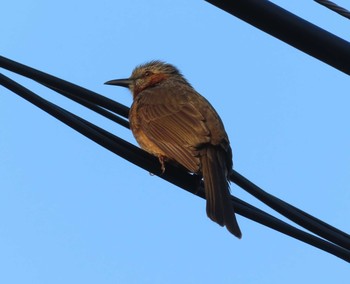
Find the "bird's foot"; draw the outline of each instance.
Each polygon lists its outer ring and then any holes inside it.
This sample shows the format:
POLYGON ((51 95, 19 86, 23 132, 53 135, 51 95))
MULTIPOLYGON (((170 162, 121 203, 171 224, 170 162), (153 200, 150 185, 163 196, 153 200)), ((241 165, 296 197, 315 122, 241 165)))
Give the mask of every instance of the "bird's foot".
POLYGON ((200 192, 204 192, 204 183, 202 177, 199 175, 195 175, 196 177, 196 189, 195 193, 197 196, 200 192))
POLYGON ((165 157, 160 155, 159 154, 158 158, 161 165, 161 169, 163 175, 165 171, 165 157))

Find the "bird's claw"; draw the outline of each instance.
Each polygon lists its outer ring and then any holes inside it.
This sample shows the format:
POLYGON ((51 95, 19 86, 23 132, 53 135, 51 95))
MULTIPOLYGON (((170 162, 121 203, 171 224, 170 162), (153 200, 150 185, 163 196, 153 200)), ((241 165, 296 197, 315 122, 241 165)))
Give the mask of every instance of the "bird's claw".
POLYGON ((158 156, 159 161, 161 165, 161 171, 163 175, 165 171, 165 160, 164 156, 158 156))

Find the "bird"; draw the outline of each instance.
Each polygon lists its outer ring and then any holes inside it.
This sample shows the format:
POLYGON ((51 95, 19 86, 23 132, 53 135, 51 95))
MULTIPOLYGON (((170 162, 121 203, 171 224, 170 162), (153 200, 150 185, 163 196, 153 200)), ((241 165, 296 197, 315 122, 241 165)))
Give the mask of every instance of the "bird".
POLYGON ((233 168, 232 155, 229 139, 221 119, 209 101, 197 92, 175 66, 159 60, 154 60, 135 67, 130 77, 125 79, 117 79, 104 82, 108 85, 114 85, 128 88, 131 92, 133 100, 129 113, 130 128, 136 140, 142 149, 158 158, 163 172, 165 171, 165 162, 172 162, 185 168, 188 172, 199 175, 203 180, 206 199, 206 211, 209 218, 218 224, 226 227, 228 231, 238 238, 242 236, 235 214, 231 198, 229 183, 229 176, 233 168))

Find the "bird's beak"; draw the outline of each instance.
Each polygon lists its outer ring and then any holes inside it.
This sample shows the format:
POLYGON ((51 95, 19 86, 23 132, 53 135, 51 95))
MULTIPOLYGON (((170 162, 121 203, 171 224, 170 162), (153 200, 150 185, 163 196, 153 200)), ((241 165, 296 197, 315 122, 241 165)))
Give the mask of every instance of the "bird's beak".
POLYGON ((133 80, 128 78, 129 79, 117 79, 108 81, 103 84, 109 85, 113 85, 120 86, 124 87, 129 88, 130 86, 133 82, 133 80))

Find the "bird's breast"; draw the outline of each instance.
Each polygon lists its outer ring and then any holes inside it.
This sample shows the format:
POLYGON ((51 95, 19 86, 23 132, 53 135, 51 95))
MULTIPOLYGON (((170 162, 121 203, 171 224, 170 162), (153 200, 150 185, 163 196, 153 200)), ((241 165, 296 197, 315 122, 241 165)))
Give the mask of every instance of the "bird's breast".
POLYGON ((164 152, 153 142, 151 141, 143 130, 141 126, 140 128, 141 123, 141 119, 137 111, 138 103, 136 100, 132 105, 130 109, 129 116, 130 128, 137 142, 143 150, 147 151, 147 152, 156 156, 166 156, 164 152))

